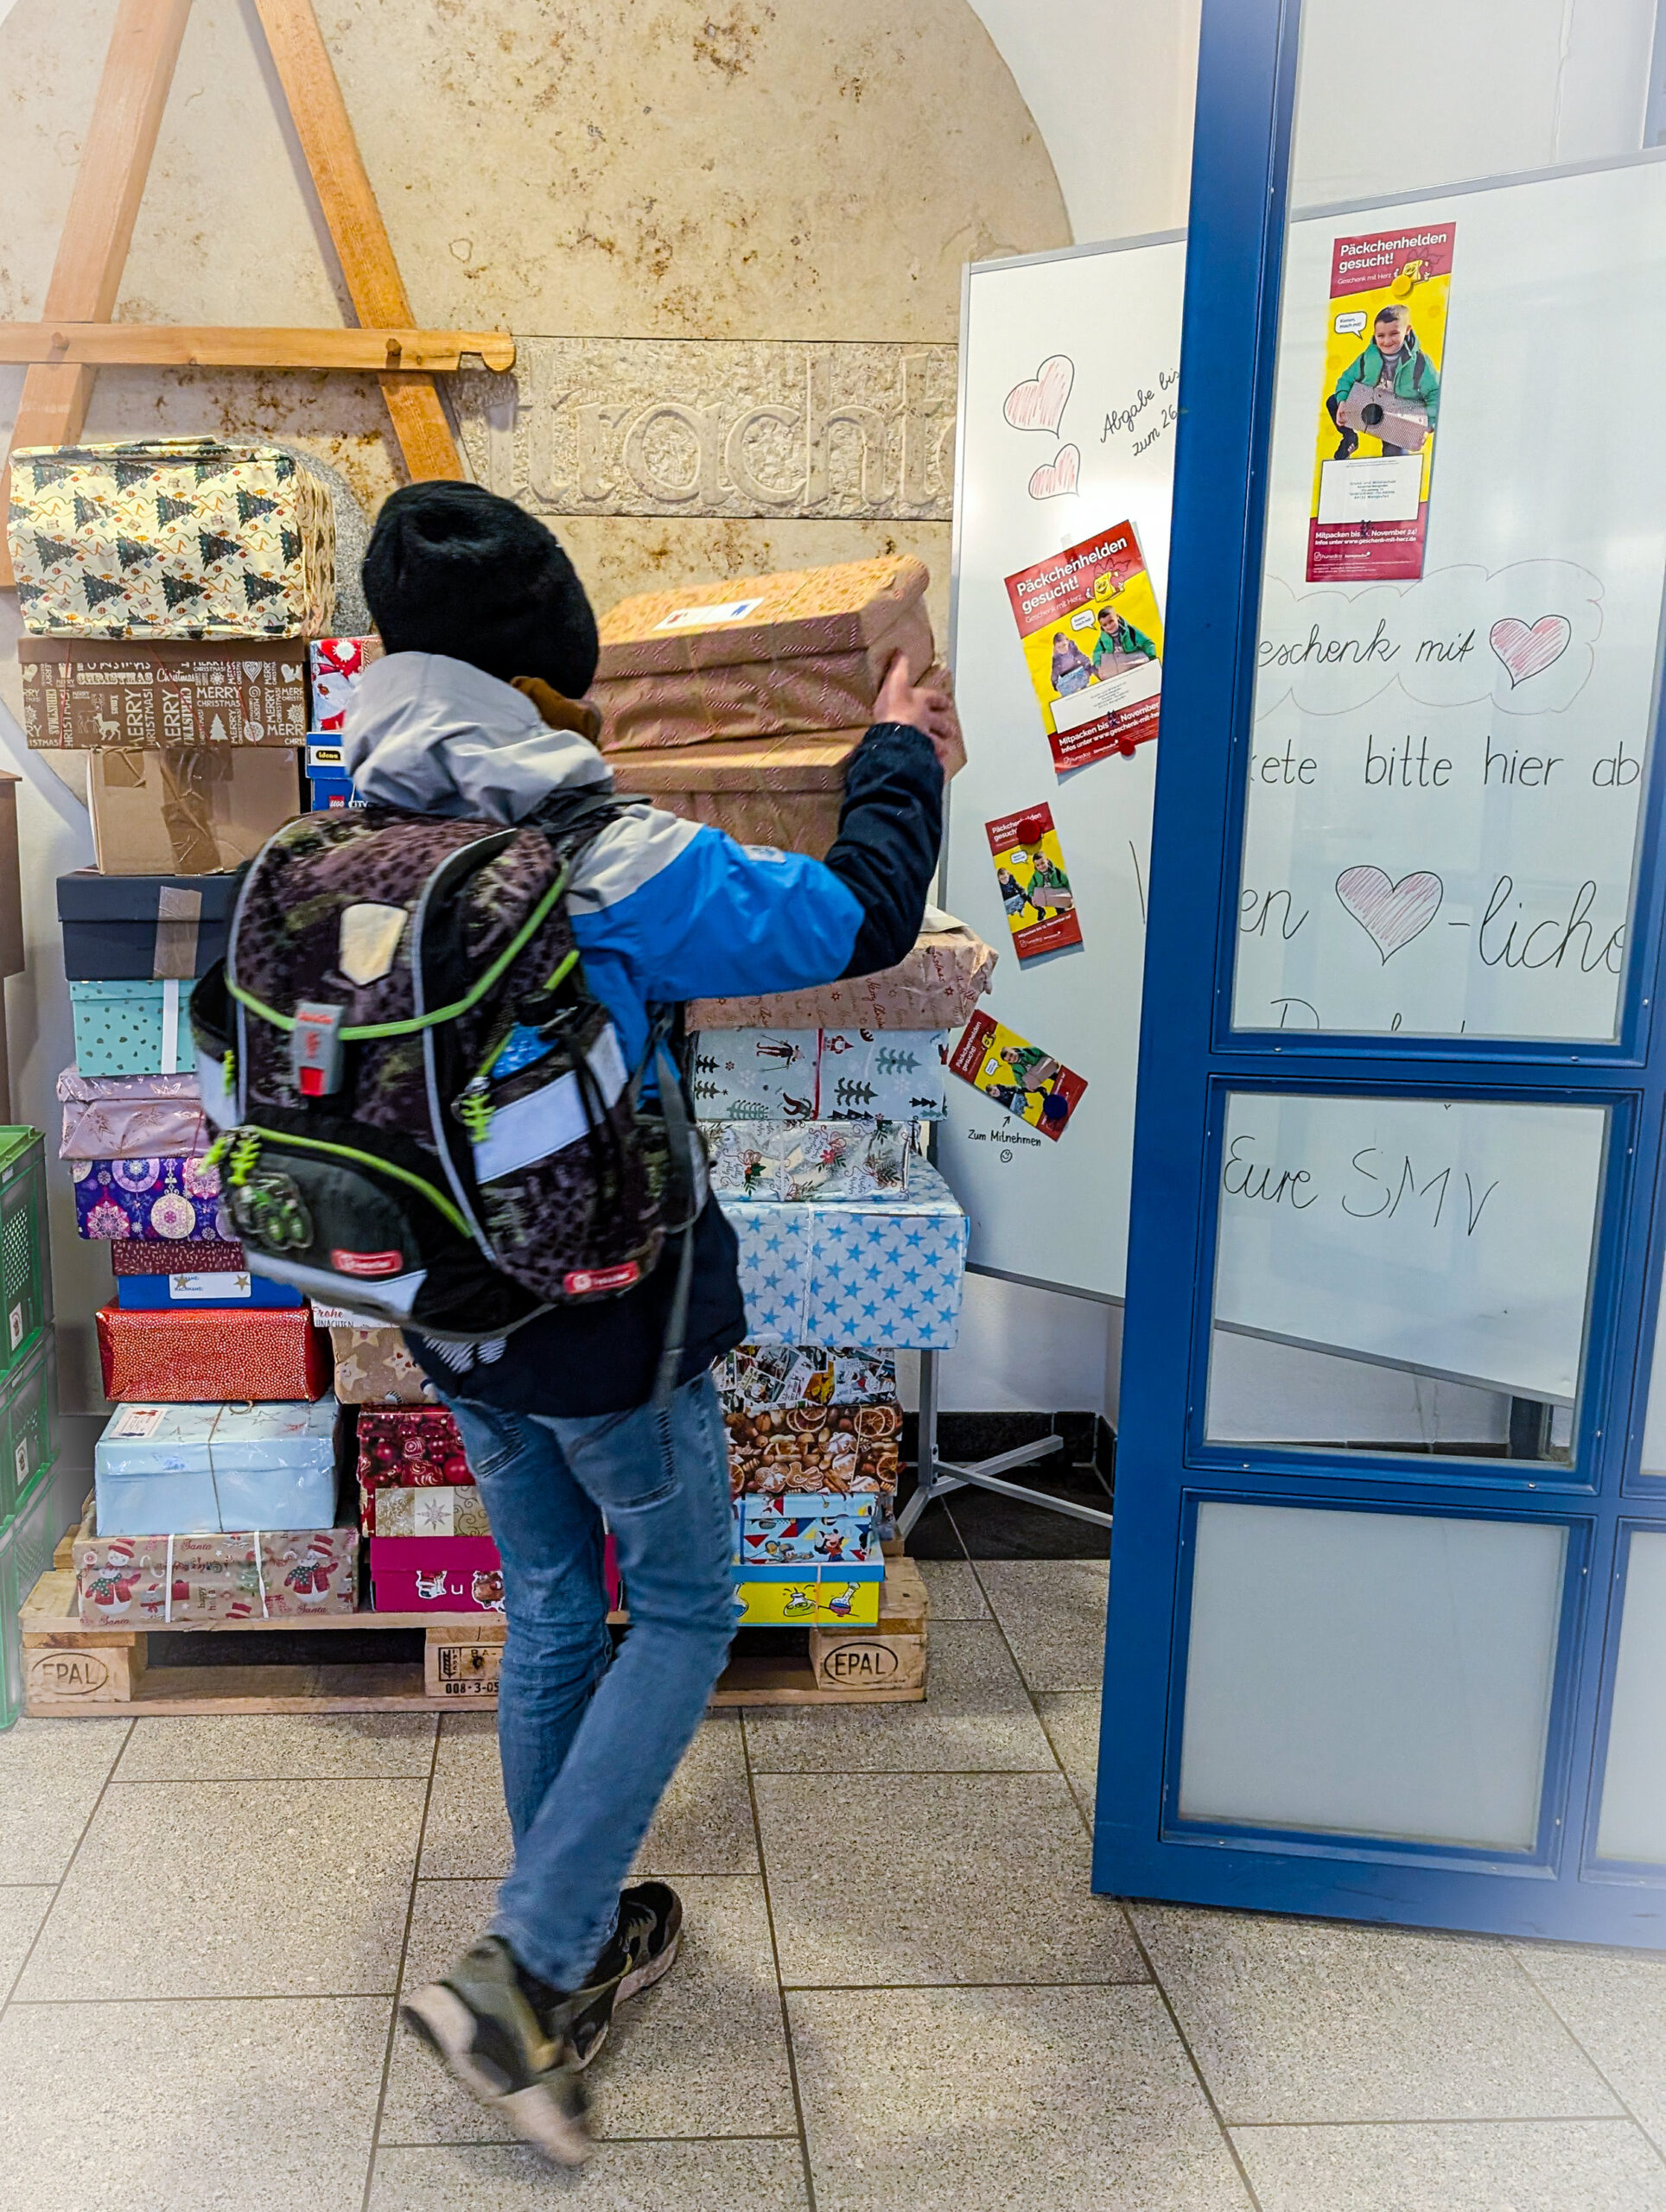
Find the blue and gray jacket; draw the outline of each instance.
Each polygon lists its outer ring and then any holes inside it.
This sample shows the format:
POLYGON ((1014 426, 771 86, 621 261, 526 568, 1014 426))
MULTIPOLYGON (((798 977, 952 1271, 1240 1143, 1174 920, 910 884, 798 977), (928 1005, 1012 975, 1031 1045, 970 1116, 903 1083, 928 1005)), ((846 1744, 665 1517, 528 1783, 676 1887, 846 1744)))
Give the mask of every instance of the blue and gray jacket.
MULTIPOLYGON (((824 861, 738 843, 725 834, 638 802, 605 828, 580 857, 568 904, 591 989, 608 1007, 630 1061, 646 1042, 649 1004, 800 988, 893 966, 915 943, 938 856, 944 779, 928 737, 906 724, 872 727, 849 761, 838 836, 824 861)), ((429 814, 519 822, 561 791, 612 788, 609 763, 582 735, 548 727, 528 697, 472 665, 442 656, 398 652, 371 665, 355 692, 342 735, 345 765, 363 797, 429 814)), ((607 1304, 552 1312, 514 1333, 496 1361, 477 1363, 465 1378, 414 1338, 411 1349, 442 1389, 510 1410, 577 1416, 622 1411, 648 1398, 662 1339, 673 1270, 662 1267, 639 1289, 607 1304)), ((746 1333, 734 1234, 714 1203, 699 1217, 683 1379, 691 1379, 746 1333)))

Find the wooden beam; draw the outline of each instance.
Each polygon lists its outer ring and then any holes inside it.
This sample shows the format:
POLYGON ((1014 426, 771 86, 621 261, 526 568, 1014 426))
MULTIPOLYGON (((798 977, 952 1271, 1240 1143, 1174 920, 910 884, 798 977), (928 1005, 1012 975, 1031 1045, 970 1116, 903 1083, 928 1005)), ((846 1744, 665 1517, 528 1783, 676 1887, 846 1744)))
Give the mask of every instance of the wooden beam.
MULTIPOLYGON (((45 300, 46 317, 106 322, 113 312, 139 206, 190 8, 190 0, 121 0, 45 300)), ((26 378, 10 447, 67 443, 79 435, 96 373, 90 365, 32 367, 26 378)), ((8 550, 0 537, 0 586, 13 582, 8 550)), ((0 513, 10 495, 9 471, 0 472, 0 513)))
POLYGON ((513 366, 515 341, 507 332, 436 331, 415 329, 149 325, 48 320, 37 322, 0 323, 0 363, 103 365, 188 365, 273 369, 378 372, 393 365, 404 370, 455 372, 464 355, 479 357, 489 369, 502 371, 513 366))
MULTIPOLYGON (((310 0, 254 0, 353 306, 362 323, 379 327, 409 327, 412 320, 410 307, 381 214, 360 155, 339 83, 310 0)), ((393 428, 411 478, 463 478, 466 474, 434 381, 420 372, 384 371, 379 378, 393 428)))

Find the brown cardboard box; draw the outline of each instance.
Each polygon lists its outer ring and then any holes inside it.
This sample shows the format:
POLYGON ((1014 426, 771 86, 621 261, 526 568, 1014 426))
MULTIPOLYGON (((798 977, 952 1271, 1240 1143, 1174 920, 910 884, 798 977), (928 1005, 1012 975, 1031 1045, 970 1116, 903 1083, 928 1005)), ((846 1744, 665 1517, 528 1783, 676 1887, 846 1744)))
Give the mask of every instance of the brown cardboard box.
POLYGON ((600 624, 601 653, 597 673, 600 681, 811 656, 883 653, 888 660, 893 636, 918 610, 930 577, 924 563, 909 556, 889 556, 635 595, 615 605, 600 624))
POLYGON ((150 750, 102 749, 88 755, 88 791, 97 868, 105 874, 212 874, 235 868, 253 856, 268 837, 302 810, 297 763, 293 751, 261 747, 219 752, 199 747, 150 750))
POLYGON ((744 843, 769 845, 823 859, 836 835, 847 764, 864 734, 862 727, 793 736, 679 747, 655 753, 627 752, 614 756, 615 788, 623 795, 647 797, 656 805, 684 818, 709 823, 744 843))
POLYGON ((687 1006, 689 1030, 844 1028, 934 1030, 960 1027, 970 1017, 979 997, 987 992, 998 955, 970 929, 957 921, 949 930, 925 930, 905 960, 888 970, 812 988, 777 994, 694 1001, 687 1006))
POLYGON ((168 642, 111 642, 91 638, 24 638, 18 640, 25 740, 35 749, 196 746, 300 746, 308 728, 305 641, 249 639, 234 644, 168 642))

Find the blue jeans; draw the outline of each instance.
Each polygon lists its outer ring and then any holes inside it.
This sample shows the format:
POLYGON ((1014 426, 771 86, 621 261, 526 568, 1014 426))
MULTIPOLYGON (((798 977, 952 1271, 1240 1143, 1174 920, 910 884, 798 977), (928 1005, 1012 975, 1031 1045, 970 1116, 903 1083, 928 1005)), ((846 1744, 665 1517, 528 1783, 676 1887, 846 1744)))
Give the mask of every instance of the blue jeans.
POLYGON ((667 1406, 586 1419, 511 1413, 461 1397, 450 1400, 502 1560, 507 1633, 500 1680, 498 1737, 516 1855, 492 1925, 528 1969, 563 1991, 583 1986, 615 1926, 620 1891, 658 1804, 698 1725, 734 1633, 728 1441, 714 1382, 706 1375, 677 1390, 667 1406), (615 1540, 631 1624, 616 1658, 613 1654, 603 1577, 603 1515, 615 1540))

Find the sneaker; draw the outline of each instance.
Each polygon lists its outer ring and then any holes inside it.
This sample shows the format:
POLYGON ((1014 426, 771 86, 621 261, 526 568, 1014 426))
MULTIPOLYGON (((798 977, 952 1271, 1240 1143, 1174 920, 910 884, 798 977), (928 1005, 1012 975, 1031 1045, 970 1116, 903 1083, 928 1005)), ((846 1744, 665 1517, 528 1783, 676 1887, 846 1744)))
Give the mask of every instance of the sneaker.
POLYGON ((488 1935, 465 1954, 445 1979, 416 1993, 401 2010, 406 2025, 436 2051, 455 2078, 483 2105, 499 2113, 519 2134, 558 2164, 577 2166, 593 2148, 586 2121, 587 2099, 577 2076, 581 2063, 563 2003, 546 2012, 537 1999, 550 1993, 523 1972, 506 1942, 488 1935))
POLYGON ((583 1988, 559 2000, 575 2049, 576 2066, 587 2067, 605 2044, 615 2007, 658 1981, 674 1964, 684 1917, 680 1899, 667 1885, 650 1880, 621 1891, 618 1925, 583 1988))

